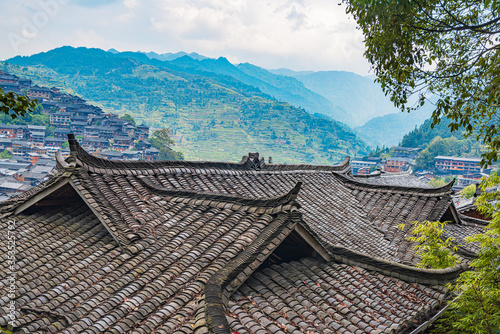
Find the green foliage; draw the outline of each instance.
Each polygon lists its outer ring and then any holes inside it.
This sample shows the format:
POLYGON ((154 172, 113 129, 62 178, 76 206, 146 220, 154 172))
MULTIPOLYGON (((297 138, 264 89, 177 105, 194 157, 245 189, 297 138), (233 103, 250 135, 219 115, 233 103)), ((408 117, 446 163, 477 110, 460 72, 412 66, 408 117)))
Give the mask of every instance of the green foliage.
POLYGON ((159 150, 159 160, 184 160, 183 153, 172 150, 171 146, 175 145, 174 139, 171 139, 171 131, 168 129, 160 129, 162 130, 157 130, 153 132, 152 136, 148 139, 152 146, 159 150))
POLYGON ((1 327, 0 328, 0 334, 12 334, 12 332, 8 330, 1 327))
POLYGON ((432 119, 428 119, 421 125, 405 135, 402 140, 400 146, 405 147, 419 147, 424 148, 433 141, 436 137, 445 138, 454 137, 460 139, 462 136, 463 131, 458 130, 454 132, 451 131, 449 127, 451 121, 445 118, 438 124, 431 128, 432 123, 432 119))
MULTIPOLYGON (((485 232, 465 238, 467 242, 479 244, 480 249, 476 257, 469 265, 472 270, 462 273, 455 284, 451 284, 447 287, 458 295, 450 304, 450 308, 437 323, 432 326, 429 333, 470 333, 477 334, 488 333, 495 334, 500 330, 500 191, 486 191, 500 184, 500 178, 496 173, 492 173, 488 179, 481 182, 479 186, 483 192, 475 201, 476 206, 483 216, 491 217, 491 221, 485 228, 485 232)), ((423 242, 434 247, 447 247, 449 252, 435 255, 445 260, 450 257, 451 243, 447 243, 448 239, 440 241, 435 237, 428 240, 424 239, 423 242)), ((424 225, 421 229, 425 229, 424 225)))
POLYGON ((126 121, 135 126, 136 124, 136 123, 133 117, 129 114, 126 114, 119 118, 126 121))
POLYGON ((160 148, 159 151, 158 159, 161 160, 184 160, 184 156, 183 156, 182 152, 171 150, 173 149, 167 148, 160 148))
POLYGON ((15 119, 19 117, 22 117, 27 114, 34 111, 37 104, 37 100, 31 100, 27 97, 11 92, 4 93, 0 87, 0 110, 3 114, 8 115, 11 119, 15 119))
POLYGON ((446 183, 443 178, 436 177, 432 179, 427 183, 433 187, 441 187, 445 185, 446 185, 446 183))
POLYGON ((11 152, 7 150, 3 150, 0 154, 0 159, 10 159, 12 157, 12 153, 11 152))
MULTIPOLYGON (((55 126, 49 126, 51 127, 46 127, 46 137, 53 137, 54 135, 55 126)), ((50 118, 49 119, 50 121, 50 118)))
POLYGON ((30 125, 39 125, 48 126, 50 123, 50 115, 38 114, 34 112, 32 113, 26 113, 21 117, 11 118, 11 116, 4 114, 0 114, 0 121, 2 124, 25 125, 29 124, 30 125))
MULTIPOLYGON (((414 247, 417 251, 417 254, 421 259, 417 266, 421 268, 442 269, 453 266, 458 263, 458 258, 452 251, 456 250, 456 248, 453 244, 453 238, 444 238, 446 222, 432 222, 428 221, 418 222, 416 221, 411 223, 412 225, 410 232, 413 236, 407 237, 407 240, 419 243, 414 247)), ((404 230, 405 225, 401 224, 397 226, 404 230)))
POLYGON ((482 164, 486 165, 497 160, 500 149, 500 141, 497 112, 500 101, 500 50, 499 46, 500 26, 498 2, 489 0, 475 1, 452 0, 448 1, 424 0, 412 1, 343 0, 347 5, 347 12, 353 14, 365 37, 365 55, 370 62, 380 84, 396 106, 403 111, 412 111, 426 103, 427 98, 434 95, 437 99, 432 117, 432 124, 436 126, 444 116, 452 122, 448 125, 453 132, 463 127, 466 136, 472 136, 488 145, 487 149, 482 155, 482 164))
POLYGON ((463 197, 467 199, 469 199, 473 197, 476 191, 476 186, 473 184, 472 184, 462 189, 462 191, 460 193, 461 197, 463 197))

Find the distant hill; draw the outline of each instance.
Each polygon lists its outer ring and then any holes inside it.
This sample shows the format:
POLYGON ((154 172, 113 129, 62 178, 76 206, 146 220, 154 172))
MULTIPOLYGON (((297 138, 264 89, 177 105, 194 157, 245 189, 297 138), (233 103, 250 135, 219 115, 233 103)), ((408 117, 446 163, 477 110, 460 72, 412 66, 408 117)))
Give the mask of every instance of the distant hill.
MULTIPOLYGON (((215 59, 210 58, 198 59, 194 58, 189 55, 178 57, 170 61, 158 61, 158 58, 150 58, 150 61, 146 60, 143 53, 125 52, 117 54, 122 57, 132 58, 159 67, 167 68, 178 71, 199 75, 209 76, 213 79, 222 83, 227 83, 228 77, 236 79, 247 85, 255 87, 263 93, 272 97, 280 101, 286 102, 296 107, 302 108, 306 111, 312 114, 324 114, 335 120, 343 119, 343 115, 348 114, 346 110, 334 105, 331 101, 305 87, 303 83, 293 77, 278 75, 272 73, 264 69, 248 63, 240 64, 236 66, 230 63, 226 58, 222 57, 215 59)), ((178 56, 183 53, 177 53, 178 56)))
MULTIPOLYGON (((401 140, 403 135, 422 123, 431 115, 428 111, 418 111, 406 116, 401 114, 383 93, 379 85, 375 84, 373 75, 363 77, 353 73, 336 71, 324 72, 303 71, 298 72, 287 69, 267 70, 248 63, 243 63, 236 66, 232 64, 225 58, 211 59, 206 58, 198 60, 188 55, 176 58, 171 61, 158 61, 159 57, 147 60, 142 53, 122 52, 119 56, 132 58, 157 66, 194 74, 208 76, 224 84, 230 78, 236 79, 242 83, 256 88, 265 94, 300 108, 314 115, 322 114, 356 129, 357 133, 372 147, 397 145, 401 140)), ((186 53, 176 53, 179 56, 186 53)))
MULTIPOLYGON (((185 55, 170 62, 152 59, 141 53, 129 52, 116 54, 97 49, 63 47, 28 57, 15 57, 0 65, 11 73, 31 79, 38 84, 51 87, 56 86, 78 95, 110 112, 131 114, 136 120, 157 128, 166 127, 170 128, 177 143, 177 149, 182 151, 187 159, 238 161, 244 153, 258 151, 265 156, 272 156, 275 162, 334 163, 344 156, 366 152, 366 145, 344 126, 324 117, 316 117, 301 109, 275 99, 257 87, 241 81, 260 80, 231 64, 224 58, 195 60, 185 55)), ((277 85, 286 86, 275 77, 277 85)))
POLYGON ((209 58, 194 52, 190 53, 183 52, 171 53, 166 53, 160 54, 153 52, 144 52, 145 55, 151 59, 157 59, 163 61, 169 61, 174 60, 181 57, 187 56, 193 59, 200 60, 207 59, 209 58))
POLYGON ((443 118, 440 123, 433 128, 430 126, 433 120, 428 119, 420 126, 411 131, 404 136, 401 142, 401 146, 408 147, 419 147, 424 148, 434 140, 438 136, 444 139, 447 138, 454 137, 458 139, 463 139, 463 130, 459 130, 452 132, 449 127, 451 121, 446 118, 443 118))
POLYGON ((399 112, 378 117, 371 119, 362 126, 355 129, 356 133, 369 145, 373 147, 379 146, 380 147, 384 146, 389 147, 397 145, 402 141, 403 136, 415 129, 416 125, 420 125, 432 115, 432 106, 426 104, 424 107, 410 113, 399 112))
POLYGON ((377 77, 373 74, 362 77, 354 73, 338 71, 330 71, 320 72, 306 71, 298 72, 283 68, 276 70, 271 70, 272 73, 294 77, 301 81, 306 87, 319 94, 328 98, 341 114, 333 117, 353 127, 358 134, 371 148, 397 145, 405 134, 423 123, 432 113, 432 105, 427 105, 420 109, 409 114, 403 113, 394 107, 389 97, 385 96, 380 86, 373 81, 377 77))
POLYGON ((379 85, 375 84, 372 80, 354 73, 341 71, 297 72, 282 69, 270 71, 276 74, 292 76, 300 81, 309 89, 327 98, 336 106, 347 112, 340 118, 333 116, 334 118, 346 123, 352 127, 359 127, 371 119, 398 111, 393 105, 389 98, 385 96, 379 85))
MULTIPOLYGON (((225 58, 196 60, 191 57, 185 56, 163 64, 154 64, 157 66, 163 66, 195 74, 203 74, 203 72, 208 72, 231 77, 251 86, 257 87, 260 91, 281 101, 287 102, 296 107, 302 108, 311 114, 320 113, 327 115, 338 121, 342 111, 334 106, 329 100, 305 87, 303 83, 294 78, 277 75, 259 67, 246 63, 236 66, 232 64, 225 58)), ((214 81, 219 79, 213 77, 214 81)))

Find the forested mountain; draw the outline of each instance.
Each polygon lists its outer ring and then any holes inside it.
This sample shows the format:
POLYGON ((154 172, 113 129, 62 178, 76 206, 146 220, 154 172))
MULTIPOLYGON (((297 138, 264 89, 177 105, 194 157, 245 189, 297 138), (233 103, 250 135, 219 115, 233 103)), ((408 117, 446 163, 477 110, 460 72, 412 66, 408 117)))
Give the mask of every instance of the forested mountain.
POLYGON ((336 120, 340 120, 347 112, 338 107, 334 107, 333 103, 326 98, 306 88, 303 83, 294 78, 280 75, 276 75, 264 69, 247 63, 236 66, 230 63, 226 58, 222 57, 216 59, 206 58, 204 59, 194 58, 190 55, 175 58, 170 61, 158 62, 158 58, 153 58, 149 62, 140 55, 134 54, 130 52, 122 52, 121 56, 131 57, 154 66, 168 68, 177 71, 200 75, 209 76, 214 80, 226 82, 227 77, 236 79, 245 84, 258 88, 261 92, 271 96, 280 101, 287 102, 293 106, 302 108, 311 114, 320 113, 327 115, 336 120))
POLYGON ((433 128, 430 126, 432 122, 432 119, 427 119, 421 126, 417 127, 413 130, 404 136, 401 142, 400 146, 407 147, 419 147, 424 148, 433 141, 435 137, 447 138, 454 137, 458 139, 462 139, 462 131, 458 130, 453 132, 452 133, 448 125, 452 122, 447 119, 448 118, 443 118, 440 123, 433 128))
POLYGON ((202 67, 192 66, 192 58, 184 56, 169 62, 152 59, 141 53, 113 53, 95 49, 65 47, 28 57, 15 57, 0 65, 4 69, 19 76, 32 79, 36 84, 60 87, 104 108, 108 112, 129 113, 138 121, 158 128, 166 126, 172 130, 179 149, 184 153, 186 159, 235 161, 248 152, 257 151, 280 162, 331 163, 338 161, 345 155, 352 155, 366 150, 365 144, 344 127, 329 119, 315 117, 304 110, 276 100, 259 89, 234 77, 235 73, 250 76, 223 59, 207 59, 196 62, 202 63, 202 67), (214 67, 218 67, 218 72, 211 72, 214 67))

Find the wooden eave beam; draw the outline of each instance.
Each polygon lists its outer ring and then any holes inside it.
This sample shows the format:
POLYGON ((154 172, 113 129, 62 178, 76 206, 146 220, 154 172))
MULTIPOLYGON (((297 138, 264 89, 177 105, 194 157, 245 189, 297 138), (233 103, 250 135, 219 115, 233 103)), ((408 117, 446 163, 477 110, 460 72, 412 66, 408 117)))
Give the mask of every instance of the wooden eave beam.
POLYGON ((34 205, 48 196, 69 183, 69 178, 64 178, 59 181, 48 188, 42 191, 31 198, 16 208, 14 213, 17 215, 27 209, 34 205))
POLYGON ((314 249, 324 260, 328 262, 332 261, 331 257, 324 247, 299 223, 298 222, 295 226, 294 230, 314 249))

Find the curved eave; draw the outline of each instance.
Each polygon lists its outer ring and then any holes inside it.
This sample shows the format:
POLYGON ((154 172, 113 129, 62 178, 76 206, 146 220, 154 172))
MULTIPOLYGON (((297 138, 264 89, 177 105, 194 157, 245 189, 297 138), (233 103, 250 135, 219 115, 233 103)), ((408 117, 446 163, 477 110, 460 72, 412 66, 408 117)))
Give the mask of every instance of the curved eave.
POLYGON ((430 196, 428 197, 450 195, 452 192, 452 188, 455 181, 454 179, 449 183, 444 186, 436 188, 407 187, 401 186, 392 186, 360 182, 352 178, 347 177, 339 173, 334 173, 335 176, 348 187, 355 189, 367 191, 382 192, 386 192, 406 194, 411 194, 421 196, 430 196))

